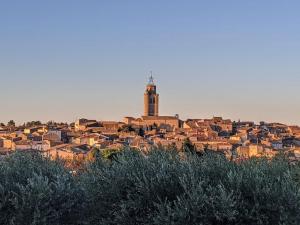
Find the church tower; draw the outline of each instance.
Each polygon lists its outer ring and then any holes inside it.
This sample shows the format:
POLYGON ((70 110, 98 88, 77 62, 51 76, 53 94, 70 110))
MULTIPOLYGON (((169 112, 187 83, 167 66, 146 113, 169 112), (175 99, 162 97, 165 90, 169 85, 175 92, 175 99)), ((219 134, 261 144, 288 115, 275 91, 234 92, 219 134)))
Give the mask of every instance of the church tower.
POLYGON ((159 94, 157 94, 156 90, 156 86, 154 83, 154 79, 152 75, 151 76, 149 79, 149 82, 146 88, 146 90, 144 96, 144 116, 159 116, 159 94))

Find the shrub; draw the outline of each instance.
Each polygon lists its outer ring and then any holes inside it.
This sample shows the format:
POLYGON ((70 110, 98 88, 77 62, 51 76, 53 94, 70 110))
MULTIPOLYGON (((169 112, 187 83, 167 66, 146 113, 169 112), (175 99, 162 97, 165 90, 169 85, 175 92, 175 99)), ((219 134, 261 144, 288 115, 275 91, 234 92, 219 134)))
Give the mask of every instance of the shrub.
POLYGON ((128 149, 118 153, 111 160, 100 156, 88 164, 74 176, 60 161, 51 161, 36 154, 14 154, 0 161, 0 224, 35 224, 39 225, 49 224, 138 225, 157 225, 206 224, 210 225, 225 224, 231 225, 240 224, 300 224, 300 202, 299 181, 300 169, 299 165, 290 165, 285 159, 277 158, 271 161, 264 159, 253 159, 239 163, 228 161, 224 156, 211 153, 206 153, 199 157, 195 154, 180 155, 175 151, 152 150, 149 154, 144 155, 134 150, 128 149))
POLYGON ((300 200, 299 186, 293 178, 292 171, 296 169, 283 160, 268 161, 264 159, 253 159, 241 164, 227 161, 223 156, 214 154, 205 154, 202 158, 190 153, 183 160, 175 152, 153 151, 145 157, 135 152, 126 151, 118 155, 117 159, 111 163, 103 160, 97 161, 89 167, 82 181, 87 193, 89 205, 89 223, 94 224, 199 224, 299 224, 300 200))
POLYGON ((28 225, 65 224, 75 224, 80 217, 82 197, 84 193, 81 189, 77 187, 76 183, 69 171, 65 169, 62 163, 57 161, 51 161, 38 154, 27 154, 17 153, 0 161, 0 224, 22 225, 24 224, 28 225))

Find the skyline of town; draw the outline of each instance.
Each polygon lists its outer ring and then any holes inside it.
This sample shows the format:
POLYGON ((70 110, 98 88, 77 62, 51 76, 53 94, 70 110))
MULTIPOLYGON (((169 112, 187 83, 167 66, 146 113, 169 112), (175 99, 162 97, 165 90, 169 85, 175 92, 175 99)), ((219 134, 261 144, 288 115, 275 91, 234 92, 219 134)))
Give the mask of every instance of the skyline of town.
MULTIPOLYGON (((91 115, 83 113, 84 114, 79 115, 75 113, 74 115, 70 116, 70 118, 65 120, 55 119, 55 117, 49 117, 45 119, 41 119, 42 116, 36 117, 28 117, 28 119, 21 120, 17 118, 10 117, 6 117, 6 119, 1 119, 0 117, 0 123, 6 124, 10 121, 12 120, 15 122, 16 126, 21 126, 26 123, 31 122, 38 121, 44 124, 51 122, 61 123, 65 123, 69 124, 74 122, 75 121, 80 118, 91 118, 95 119, 99 121, 103 120, 104 121, 121 121, 125 114, 122 117, 121 113, 119 116, 112 117, 106 116, 108 117, 98 116, 96 112, 94 115, 91 115), (73 116, 76 115, 78 116, 73 116)), ((255 123, 258 124, 261 122, 274 123, 279 123, 289 125, 293 125, 300 126, 300 120, 299 122, 295 122, 288 120, 273 120, 267 119, 263 120, 253 119, 250 117, 245 118, 241 117, 238 117, 232 118, 228 116, 224 116, 224 114, 216 113, 211 113, 204 112, 206 113, 200 113, 199 116, 196 115, 192 117, 187 115, 186 113, 184 117, 180 117, 184 120, 195 119, 206 119, 214 117, 218 117, 227 118, 231 120, 236 122, 241 121, 250 121, 255 123)), ((136 118, 137 117, 143 113, 135 113, 133 114, 136 118)), ((174 113, 171 115, 179 115, 178 113, 174 113)), ((102 113, 97 113, 100 114, 102 113)))
POLYGON ((58 157, 68 160, 81 159, 88 160, 96 149, 102 152, 108 151, 119 151, 125 148, 133 148, 145 153, 156 147, 181 151, 191 151, 198 154, 209 151, 213 151, 223 155, 230 160, 242 160, 254 157, 263 157, 272 158, 282 152, 288 156, 291 161, 300 161, 300 126, 292 126, 279 123, 270 123, 263 121, 256 123, 252 121, 236 121, 218 116, 207 119, 196 118, 190 119, 183 119, 177 114, 168 115, 160 113, 160 90, 151 74, 144 90, 144 110, 142 116, 138 117, 128 116, 124 117, 122 121, 110 121, 85 118, 78 118, 75 122, 68 124, 51 121, 44 124, 39 121, 28 122, 18 127, 12 119, 6 124, 0 123, 0 154, 7 155, 17 151, 37 151, 54 159, 58 157))
MULTIPOLYGON (((14 121, 16 125, 21 126, 25 123, 28 122, 39 121, 43 123, 41 124, 45 124, 52 121, 54 122, 65 123, 71 123, 81 118, 92 118, 101 121, 101 120, 106 121, 110 120, 111 121, 121 121, 121 119, 116 119, 110 118, 112 119, 101 118, 101 119, 97 116, 89 117, 82 115, 84 116, 77 116, 76 119, 70 119, 63 121, 56 120, 51 118, 47 120, 34 119, 23 121, 17 120, 13 118, 12 118, 7 121, 0 120, 1 123, 5 124, 5 122, 8 122, 12 120, 14 121)), ((289 123, 285 123, 281 121, 260 120, 246 119, 241 119, 240 117, 237 119, 233 119, 229 117, 225 117, 221 114, 215 113, 210 116, 204 117, 200 117, 194 116, 196 117, 189 117, 187 116, 180 118, 184 120, 195 119, 205 119, 213 117, 216 117, 227 118, 231 120, 236 122, 241 121, 246 121, 253 122, 257 124, 261 122, 274 123, 280 123, 290 125, 298 125, 297 123, 293 123, 293 122, 289 123)), ((155 106, 155 109, 152 109, 153 113, 151 116, 158 116, 158 109, 162 108, 158 105, 161 105, 158 102, 158 96, 156 100, 157 101, 157 106, 155 106)), ((150 75, 148 82, 148 86, 150 84, 155 85, 155 93, 156 91, 156 83, 153 76, 151 70, 150 75)), ((130 116, 139 117, 137 116, 142 115, 142 113, 136 113, 132 115, 128 115, 130 116)), ((176 113, 176 112, 172 114, 167 114, 174 116, 178 115, 179 118, 180 114, 176 113)), ((146 107, 144 101, 144 116, 145 114, 146 107)))
MULTIPOLYGON (((181 119, 179 114, 176 113, 170 114, 167 116, 161 116, 159 113, 161 107, 160 100, 160 96, 157 92, 157 86, 151 71, 150 74, 144 95, 144 110, 143 115, 141 112, 142 118, 147 117, 151 118, 151 122, 147 125, 155 123, 154 118, 157 119, 160 117, 165 117, 169 118, 183 121, 196 120, 204 120, 209 118, 192 117, 182 118, 181 119)), ((14 119, 10 119, 7 123, 7 125, 12 122, 17 126, 23 126, 27 123, 33 123, 37 122, 43 124, 47 124, 52 122, 59 123, 72 123, 83 118, 89 118, 82 116, 75 119, 76 120, 62 121, 58 121, 51 119, 46 121, 38 120, 32 120, 24 121, 17 123, 14 119)), ((240 120, 242 119, 234 120, 227 118, 235 123, 243 121, 244 122, 253 122, 253 124, 266 123, 274 123, 295 126, 298 124, 285 124, 279 121, 272 121, 262 120, 258 121, 252 120, 240 120)), ((129 118, 134 119, 138 118, 131 115, 123 117, 123 122, 125 118, 126 124, 131 123, 126 120, 129 118)), ((93 117, 97 121, 106 121, 119 122, 122 120, 110 120, 100 119, 93 117)), ((213 115, 212 118, 225 118, 221 115, 213 115)), ((3 127, 6 123, 0 121, 3 127)), ((164 123, 166 122, 164 118, 164 123)), ((142 124, 138 124, 139 126, 142 124)))
POLYGON ((300 161, 300 126, 292 126, 279 123, 270 123, 263 121, 256 123, 252 121, 236 121, 218 116, 207 119, 196 118, 190 119, 182 119, 179 114, 162 114, 160 110, 161 100, 160 90, 151 73, 148 82, 144 88, 143 101, 144 110, 141 116, 135 117, 131 115, 124 117, 122 121, 110 121, 85 118, 79 118, 69 124, 50 122, 44 124, 39 121, 32 121, 17 127, 13 119, 6 124, 0 123, 0 154, 5 155, 18 151, 29 151, 34 150, 52 158, 60 157, 67 160, 82 159, 88 159, 96 149, 102 152, 107 150, 112 151, 118 151, 127 147, 136 149, 142 152, 149 152, 154 147, 184 151, 191 151, 198 154, 208 151, 215 151, 231 160, 241 160, 253 157, 263 157, 272 158, 283 151, 291 161, 300 161))

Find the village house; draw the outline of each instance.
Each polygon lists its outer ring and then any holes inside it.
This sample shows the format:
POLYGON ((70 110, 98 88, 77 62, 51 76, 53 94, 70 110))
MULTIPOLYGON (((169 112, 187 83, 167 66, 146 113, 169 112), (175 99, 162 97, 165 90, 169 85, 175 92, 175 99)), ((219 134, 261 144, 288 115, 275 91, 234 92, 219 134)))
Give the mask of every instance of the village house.
POLYGON ((0 128, 0 137, 8 136, 10 132, 8 130, 4 129, 1 130, 0 128))
POLYGON ((134 120, 125 118, 124 121, 127 125, 136 125, 144 128, 145 130, 150 129, 159 129, 159 130, 163 129, 168 132, 173 131, 181 126, 181 121, 175 116, 141 116, 143 117, 134 120))
POLYGON ((150 149, 152 145, 150 144, 148 140, 147 140, 142 137, 136 136, 132 141, 130 144, 130 147, 136 148, 144 152, 149 150, 150 149))
POLYGON ((240 146, 237 148, 237 152, 238 156, 242 158, 246 158, 257 157, 263 154, 264 153, 264 149, 263 146, 254 144, 251 144, 247 146, 240 146))
POLYGON ((95 120, 79 119, 75 122, 75 131, 83 131, 89 128, 100 127, 99 123, 95 120))
POLYGON ((51 147, 51 143, 52 145, 51 141, 47 140, 43 140, 45 141, 33 141, 32 144, 31 148, 34 150, 41 151, 46 151, 50 149, 51 147))
POLYGON ((31 134, 38 131, 40 128, 41 127, 33 127, 29 128, 25 128, 24 130, 24 134, 31 134))
POLYGON ((43 135, 43 140, 55 141, 58 142, 62 140, 61 135, 61 131, 57 131, 53 130, 52 131, 48 131, 47 133, 43 135))
POLYGON ((9 138, 4 138, 3 141, 3 148, 8 149, 12 149, 13 145, 13 143, 18 142, 16 141, 20 141, 23 140, 19 137, 14 137, 16 138, 7 137, 9 138))
POLYGON ((69 144, 61 144, 63 145, 59 145, 44 151, 44 155, 48 156, 53 159, 58 159, 58 158, 66 160, 73 160, 75 159, 82 160, 86 158, 88 153, 90 150, 90 149, 87 145, 69 144))
POLYGON ((102 134, 94 133, 88 133, 90 134, 85 134, 81 136, 75 138, 72 143, 79 144, 86 144, 91 147, 109 140, 111 139, 109 137, 102 134))
POLYGON ((32 141, 28 140, 21 140, 19 141, 13 142, 12 145, 11 149, 15 151, 31 150, 32 148, 32 141))
POLYGON ((107 131, 117 132, 119 128, 120 128, 125 124, 123 123, 112 121, 101 121, 100 123, 103 128, 107 131))

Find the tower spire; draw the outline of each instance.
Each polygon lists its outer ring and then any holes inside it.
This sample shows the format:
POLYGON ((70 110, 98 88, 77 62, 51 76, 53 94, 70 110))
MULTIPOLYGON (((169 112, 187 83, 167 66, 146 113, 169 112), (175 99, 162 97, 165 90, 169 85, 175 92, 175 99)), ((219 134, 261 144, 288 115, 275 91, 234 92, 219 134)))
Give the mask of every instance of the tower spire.
POLYGON ((154 78, 152 72, 153 71, 150 71, 150 75, 148 84, 150 85, 154 85, 154 78))

